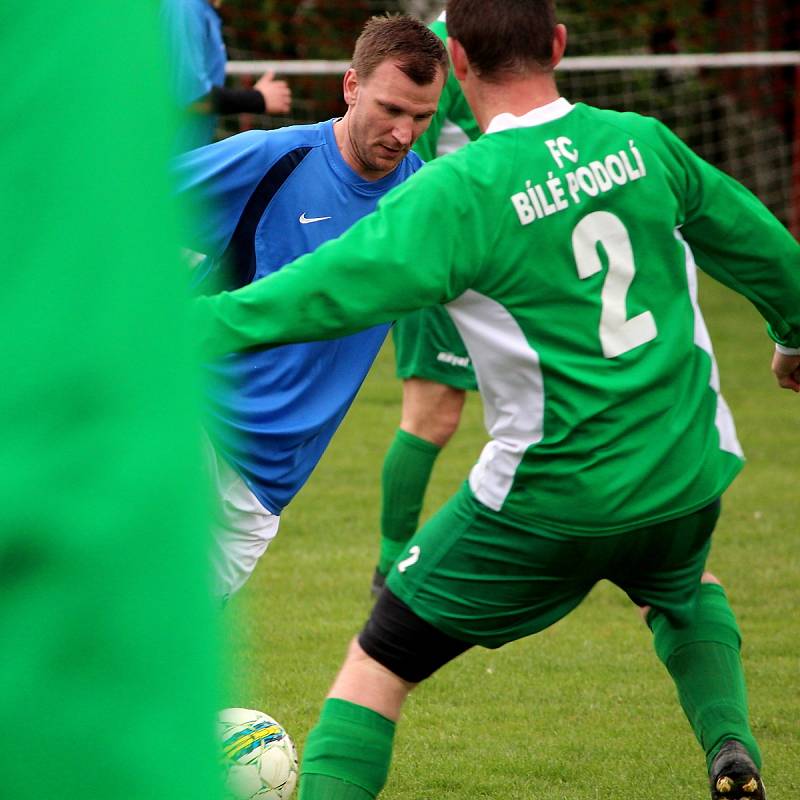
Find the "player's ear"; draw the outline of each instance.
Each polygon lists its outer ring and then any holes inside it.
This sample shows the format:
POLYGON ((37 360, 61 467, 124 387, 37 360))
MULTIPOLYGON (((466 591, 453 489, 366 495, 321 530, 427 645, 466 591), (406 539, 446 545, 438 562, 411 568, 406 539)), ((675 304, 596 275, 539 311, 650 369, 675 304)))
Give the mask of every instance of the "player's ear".
POLYGON ((353 68, 349 68, 346 72, 343 79, 343 97, 347 105, 351 106, 355 104, 357 98, 359 85, 357 76, 355 71, 353 68))
POLYGON ((567 30, 564 24, 558 23, 555 28, 553 41, 552 58, 551 67, 555 68, 561 60, 565 52, 567 40, 567 30))
POLYGON ((452 37, 448 37, 447 44, 450 55, 455 77, 462 82, 466 76, 469 63, 467 57, 466 52, 460 42, 452 37))

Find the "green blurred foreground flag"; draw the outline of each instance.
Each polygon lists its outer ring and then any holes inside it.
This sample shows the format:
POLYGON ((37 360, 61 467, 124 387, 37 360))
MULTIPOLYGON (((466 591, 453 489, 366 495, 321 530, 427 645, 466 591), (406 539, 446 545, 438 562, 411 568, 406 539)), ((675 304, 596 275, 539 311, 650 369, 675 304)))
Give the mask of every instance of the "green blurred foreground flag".
POLYGON ((212 722, 217 690, 216 641, 210 597, 205 492, 201 477, 194 369, 187 355, 182 278, 175 257, 175 214, 168 201, 164 163, 171 135, 154 2, 72 2, 48 0, 4 5, 0 11, 0 73, 8 78, 0 111, 3 145, 0 149, 0 321, 0 729, 0 795, 17 800, 52 797, 61 800, 199 800, 218 797, 212 722))

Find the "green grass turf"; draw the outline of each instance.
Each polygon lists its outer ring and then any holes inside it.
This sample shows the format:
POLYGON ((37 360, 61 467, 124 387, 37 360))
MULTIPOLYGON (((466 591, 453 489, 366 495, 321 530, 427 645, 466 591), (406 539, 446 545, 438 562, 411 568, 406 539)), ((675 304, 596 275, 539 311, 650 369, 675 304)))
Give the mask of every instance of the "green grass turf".
MULTIPOLYGON (((575 613, 545 632, 495 651, 473 649, 412 693, 398 729, 392 771, 383 796, 387 800, 510 800, 538 798, 549 800, 707 798, 703 757, 675 699, 673 685, 652 651, 651 636, 626 598, 614 587, 603 582, 575 613)), ((301 748, 351 636, 359 630, 370 609, 369 584, 377 553, 380 467, 399 418, 400 384, 394 379, 392 345, 387 345, 348 417, 306 488, 284 514, 279 535, 248 585, 227 607, 231 680, 225 703, 263 709, 283 722, 301 748)), ((777 389, 768 369, 772 349, 759 317, 744 300, 706 279, 701 283, 701 300, 716 347, 724 393, 733 410, 749 464, 727 494, 709 565, 726 585, 742 629, 753 724, 765 757, 764 777, 772 799, 800 795, 800 629, 797 582, 800 564, 795 495, 799 473, 795 450, 800 397, 777 389)), ((479 399, 470 397, 460 431, 437 462, 424 511, 429 515, 463 480, 485 440, 479 399)))

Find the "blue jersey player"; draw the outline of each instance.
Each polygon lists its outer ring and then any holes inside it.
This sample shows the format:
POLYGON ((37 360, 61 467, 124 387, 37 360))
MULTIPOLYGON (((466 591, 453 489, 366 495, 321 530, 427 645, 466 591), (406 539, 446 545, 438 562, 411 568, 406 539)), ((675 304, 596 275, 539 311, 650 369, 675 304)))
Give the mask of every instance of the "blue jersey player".
MULTIPOLYGON (((197 278, 205 291, 236 288, 261 278, 340 234, 373 209, 381 197, 420 168, 422 161, 410 149, 432 119, 448 72, 448 57, 440 38, 411 17, 377 17, 368 21, 356 44, 351 67, 344 76, 343 89, 347 110, 341 119, 272 131, 251 131, 185 154, 177 160, 178 188, 206 211, 188 246, 207 255, 197 278)), ((213 444, 213 469, 221 498, 216 570, 218 595, 224 600, 243 585, 277 531, 280 512, 305 483, 352 402, 387 334, 387 324, 345 338, 234 354, 209 365, 209 431, 213 444)))
POLYGON ((183 152, 212 142, 219 114, 250 113, 288 113, 291 105, 291 92, 285 81, 274 79, 272 72, 265 73, 250 89, 244 88, 234 89, 225 87, 227 55, 222 35, 222 22, 217 9, 224 0, 162 0, 160 7, 161 23, 166 42, 170 73, 170 86, 174 99, 183 114, 176 144, 176 152, 183 152))

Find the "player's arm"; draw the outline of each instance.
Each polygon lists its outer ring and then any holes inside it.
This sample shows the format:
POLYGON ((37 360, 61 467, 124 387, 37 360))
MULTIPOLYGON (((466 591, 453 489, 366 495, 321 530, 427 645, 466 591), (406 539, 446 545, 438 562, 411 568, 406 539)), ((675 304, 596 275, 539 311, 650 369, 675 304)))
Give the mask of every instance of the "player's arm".
POLYGON ((466 290, 480 266, 489 235, 475 215, 468 193, 454 183, 459 177, 447 166, 435 161, 385 197, 377 209, 337 239, 329 242, 269 276, 236 291, 197 299, 194 310, 201 346, 208 355, 259 346, 338 337, 390 320, 416 309, 449 301, 466 290))
POLYGON ((800 348, 800 245, 773 214, 745 187, 701 159, 663 126, 660 131, 678 165, 684 183, 682 194, 686 199, 682 234, 691 247, 699 267, 713 277, 749 299, 767 321, 770 335, 778 344, 791 349, 800 348))
POLYGON ((163 0, 160 6, 160 20, 170 67, 169 72, 171 88, 174 98, 180 107, 188 107, 206 97, 212 89, 212 84, 206 68, 203 50, 203 43, 206 36, 202 19, 180 0, 163 0))
POLYGON ((786 348, 776 343, 776 349, 772 361, 772 370, 778 382, 779 386, 796 392, 800 392, 800 350, 786 348))
POLYGON ((207 96, 196 102, 193 107, 195 110, 225 115, 241 113, 272 114, 287 114, 291 107, 291 91, 286 81, 274 78, 274 72, 266 72, 255 84, 252 88, 231 88, 223 86, 213 86, 207 96))

